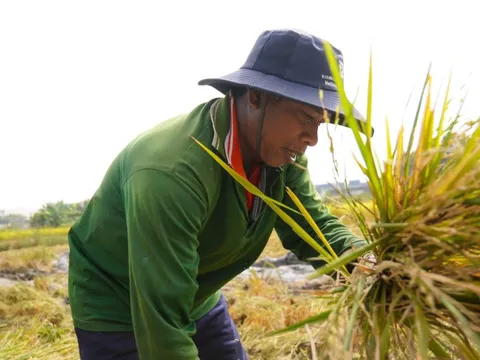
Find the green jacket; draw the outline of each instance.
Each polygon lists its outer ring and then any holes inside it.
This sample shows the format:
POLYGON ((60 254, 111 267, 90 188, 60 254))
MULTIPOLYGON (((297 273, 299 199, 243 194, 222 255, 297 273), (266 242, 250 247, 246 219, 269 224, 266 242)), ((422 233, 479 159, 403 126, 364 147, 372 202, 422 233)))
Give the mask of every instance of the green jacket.
MULTIPOLYGON (((248 216, 243 188, 202 149, 192 140, 192 136, 207 145, 225 159, 224 142, 229 126, 229 101, 218 99, 216 123, 211 124, 210 107, 216 99, 200 105, 187 114, 167 120, 134 139, 114 160, 83 214, 69 232, 70 256, 69 281, 69 294, 74 326, 91 331, 113 331, 134 330, 140 359, 198 359, 197 350, 191 338, 195 331, 195 321, 207 313, 218 301, 221 287, 255 262, 265 247, 274 228, 284 246, 302 259, 319 255, 301 239, 267 206, 256 200, 258 220, 248 216)), ((266 194, 295 208, 285 191, 285 185, 289 186, 303 202, 336 252, 340 254, 352 247, 365 244, 363 240, 358 239, 323 206, 307 172, 292 166, 287 166, 282 169, 264 167, 262 186, 266 194)), ((293 216, 306 230, 311 228, 300 216, 293 216)), ((304 156, 299 160, 305 167, 308 161, 304 156)))

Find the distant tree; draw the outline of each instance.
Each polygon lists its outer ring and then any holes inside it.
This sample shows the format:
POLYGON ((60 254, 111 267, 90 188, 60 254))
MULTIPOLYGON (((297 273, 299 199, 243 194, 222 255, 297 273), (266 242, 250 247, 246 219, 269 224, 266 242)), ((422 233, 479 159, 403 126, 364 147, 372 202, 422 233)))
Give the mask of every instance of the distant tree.
POLYGON ((67 208, 68 208, 66 215, 66 222, 69 224, 73 224, 81 215, 85 210, 86 207, 88 203, 88 199, 79 203, 67 204, 67 208))
POLYGON ((70 204, 66 204, 62 201, 54 203, 45 203, 40 210, 33 214, 30 220, 30 225, 33 227, 59 227, 73 224, 78 219, 85 209, 88 202, 88 200, 82 202, 70 204))

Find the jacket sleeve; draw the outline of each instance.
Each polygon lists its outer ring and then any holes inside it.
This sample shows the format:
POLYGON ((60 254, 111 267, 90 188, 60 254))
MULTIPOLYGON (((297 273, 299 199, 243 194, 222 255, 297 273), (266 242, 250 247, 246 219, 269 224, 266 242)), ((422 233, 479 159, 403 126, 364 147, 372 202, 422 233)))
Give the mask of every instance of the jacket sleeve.
POLYGON ((127 223, 130 285, 130 297, 133 326, 140 359, 198 360, 198 351, 191 337, 196 331, 195 324, 190 315, 198 285, 196 279, 199 261, 197 250, 199 244, 197 236, 207 209, 206 200, 198 184, 196 189, 171 173, 157 170, 139 170, 124 183, 123 192, 127 223))
MULTIPOLYGON (((330 245, 337 255, 340 255, 353 247, 357 248, 367 244, 366 241, 357 237, 335 216, 331 214, 329 210, 322 202, 319 195, 314 186, 309 175, 309 172, 290 165, 285 169, 286 173, 285 185, 289 187, 296 195, 315 221, 321 231, 330 245)), ((301 260, 305 261, 309 258, 318 256, 318 252, 315 250, 294 232, 282 219, 278 218, 275 229, 283 245, 286 249, 290 250, 301 260)), ((319 238, 303 216, 291 212, 287 210, 290 216, 314 239, 325 249, 324 243, 319 238)), ((296 206, 287 194, 285 194, 284 203, 288 206, 297 210, 296 206)), ((296 160, 302 165, 307 168, 308 161, 305 154, 296 160)), ((316 268, 324 265, 325 261, 312 261, 311 264, 316 268)))

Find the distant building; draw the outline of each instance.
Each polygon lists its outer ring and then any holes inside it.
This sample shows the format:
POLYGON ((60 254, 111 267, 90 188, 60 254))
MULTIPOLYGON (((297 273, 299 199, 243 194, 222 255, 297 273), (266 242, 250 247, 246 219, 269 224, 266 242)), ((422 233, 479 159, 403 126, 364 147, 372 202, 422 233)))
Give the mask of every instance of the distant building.
MULTIPOLYGON (((333 196, 338 195, 338 191, 345 193, 346 191, 344 183, 338 184, 324 184, 314 185, 318 193, 323 196, 333 196)), ((367 183, 363 183, 359 180, 350 180, 347 185, 348 190, 351 194, 355 196, 364 195, 371 195, 370 189, 367 183)))

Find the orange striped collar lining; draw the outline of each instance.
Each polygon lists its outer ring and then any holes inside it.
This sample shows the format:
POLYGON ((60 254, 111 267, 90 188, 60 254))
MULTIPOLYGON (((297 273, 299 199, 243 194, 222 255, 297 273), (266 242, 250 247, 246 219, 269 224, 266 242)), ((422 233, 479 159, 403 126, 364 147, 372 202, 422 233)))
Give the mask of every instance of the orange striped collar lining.
MULTIPOLYGON (((254 165, 248 177, 246 175, 242 157, 239 135, 238 128, 238 122, 234 98, 229 92, 230 112, 230 128, 227 134, 224 144, 226 157, 228 162, 235 171, 243 177, 248 180, 256 186, 257 186, 260 179, 261 167, 259 163, 254 165)), ((253 195, 247 191, 246 192, 248 209, 251 210, 253 202, 253 195)))

